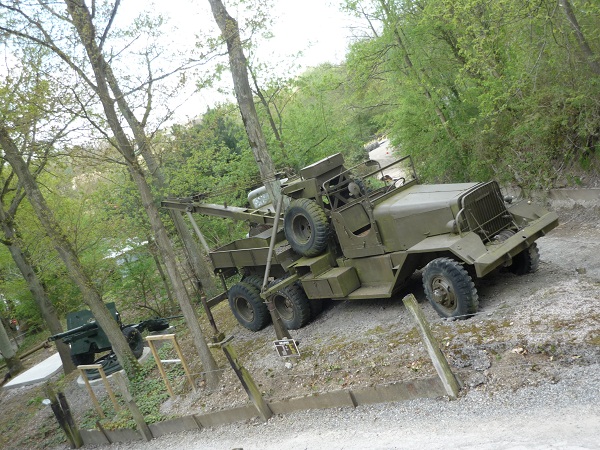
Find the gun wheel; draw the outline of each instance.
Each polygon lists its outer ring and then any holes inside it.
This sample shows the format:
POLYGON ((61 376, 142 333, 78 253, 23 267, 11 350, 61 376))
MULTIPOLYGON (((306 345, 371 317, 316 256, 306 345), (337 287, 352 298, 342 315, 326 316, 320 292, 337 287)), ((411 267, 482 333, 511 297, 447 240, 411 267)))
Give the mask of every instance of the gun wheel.
POLYGON ((142 336, 140 332, 136 328, 130 327, 126 327, 122 329, 122 332, 128 342, 129 346, 133 353, 136 358, 142 357, 144 345, 142 336))
POLYGON ((449 258, 439 258, 430 262, 425 268, 423 272, 423 282, 425 293, 431 305, 441 317, 450 318, 450 317, 463 319, 468 317, 477 312, 478 304, 478 295, 474 284, 471 278, 465 269, 457 262, 449 258))
POLYGON ((95 353, 93 352, 87 352, 89 353, 85 353, 77 354, 71 353, 71 359, 75 366, 92 364, 94 363, 95 353))
POLYGON ((284 231, 286 238, 295 252, 307 257, 316 256, 322 252, 327 247, 330 230, 328 220, 326 215, 322 208, 313 200, 304 198, 292 200, 285 213, 284 220, 284 231))
POLYGON ((270 322, 270 315, 266 305, 260 296, 260 291, 252 284, 244 282, 238 282, 229 289, 228 297, 230 308, 240 324, 251 331, 257 331, 265 327, 270 322))

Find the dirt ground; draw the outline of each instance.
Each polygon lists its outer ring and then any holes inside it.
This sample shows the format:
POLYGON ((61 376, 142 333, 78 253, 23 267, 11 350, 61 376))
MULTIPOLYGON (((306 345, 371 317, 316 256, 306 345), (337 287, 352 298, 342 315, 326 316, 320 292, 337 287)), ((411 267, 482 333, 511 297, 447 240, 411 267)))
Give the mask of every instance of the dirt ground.
MULTIPOLYGON (((516 391, 525 387, 558 382, 564 370, 600 362, 600 314, 597 307, 600 282, 600 242, 599 207, 576 207, 559 210, 560 226, 538 241, 541 257, 539 270, 534 274, 522 276, 498 272, 477 283, 481 310, 476 316, 464 321, 441 320, 425 300, 419 272, 415 274, 407 288, 393 299, 328 303, 320 316, 305 328, 291 333, 300 341, 301 358, 280 359, 273 348, 274 332, 271 326, 257 333, 250 332, 237 325, 224 302, 214 310, 220 330, 235 336, 233 343, 241 362, 253 376, 267 400, 277 400, 343 388, 375 385, 434 375, 435 372, 401 299, 405 294, 414 293, 422 307, 443 350, 466 389, 490 393, 516 391)), ((59 431, 49 410, 40 405, 42 395, 40 385, 0 392, 0 448, 65 448, 59 431)), ((184 415, 207 412, 247 403, 247 398, 239 382, 220 351, 214 351, 222 371, 222 383, 217 391, 209 392, 202 386, 202 369, 181 329, 176 329, 199 387, 195 394, 183 382, 177 387, 179 396, 162 404, 161 412, 166 415, 184 415)), ((58 382, 78 417, 91 406, 87 392, 70 378, 58 382)), ((48 357, 44 349, 36 358, 48 357)))

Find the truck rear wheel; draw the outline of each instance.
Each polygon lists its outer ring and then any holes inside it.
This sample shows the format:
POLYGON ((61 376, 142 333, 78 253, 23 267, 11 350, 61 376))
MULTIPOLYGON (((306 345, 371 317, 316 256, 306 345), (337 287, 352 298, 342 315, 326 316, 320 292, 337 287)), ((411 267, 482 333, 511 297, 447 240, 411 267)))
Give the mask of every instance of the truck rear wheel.
POLYGON ((241 282, 247 283, 257 288, 260 292, 262 288, 263 277, 258 275, 250 275, 248 276, 243 278, 241 282))
POLYGON ((303 289, 298 284, 292 284, 273 294, 272 300, 279 315, 286 328, 292 330, 301 328, 308 323, 311 318, 311 309, 309 301, 303 289))
POLYGON ((316 256, 322 252, 327 247, 330 229, 327 217, 322 208, 313 200, 304 198, 292 200, 285 213, 284 220, 284 231, 286 238, 294 251, 304 256, 316 256))
POLYGON ((228 299, 230 307, 234 315, 240 324, 251 331, 257 331, 262 329, 269 323, 270 317, 267 307, 260 296, 259 289, 250 283, 242 282, 238 282, 229 289, 228 299))
POLYGON ((532 243, 529 247, 518 254, 514 257, 512 263, 508 268, 509 271, 517 275, 523 275, 536 272, 539 265, 539 251, 536 243, 532 243))
POLYGON ((131 350, 136 358, 142 357, 144 345, 142 336, 140 332, 136 328, 132 327, 126 327, 121 330, 128 343, 131 350))
POLYGON ((449 318, 451 317, 464 319, 477 312, 478 304, 478 296, 473 281, 465 269, 457 262, 449 258, 439 258, 430 262, 425 268, 423 272, 423 282, 425 293, 431 305, 441 317, 449 318))

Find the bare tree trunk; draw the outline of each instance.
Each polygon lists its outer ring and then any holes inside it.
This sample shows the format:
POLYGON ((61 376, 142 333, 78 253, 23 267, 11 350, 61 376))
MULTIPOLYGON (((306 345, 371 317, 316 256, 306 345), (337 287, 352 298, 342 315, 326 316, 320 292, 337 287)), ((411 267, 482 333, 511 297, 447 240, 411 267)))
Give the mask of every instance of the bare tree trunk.
POLYGON ((162 265, 157 253, 157 247, 150 237, 148 239, 148 249, 154 260, 155 264, 160 276, 166 291, 167 296, 171 309, 171 313, 175 313, 176 309, 176 306, 168 279, 162 267, 162 265))
MULTIPOLYGON (((108 85, 113 93, 120 111, 134 133, 134 137, 139 150, 146 163, 152 179, 160 192, 165 192, 168 187, 163 173, 152 151, 142 123, 137 119, 129 106, 109 65, 105 64, 105 75, 108 85)), ((207 263, 203 260, 204 253, 194 238, 180 213, 176 211, 170 210, 168 212, 177 230, 179 236, 182 241, 189 265, 199 285, 208 290, 212 290, 216 287, 207 263)))
MULTIPOLYGON (((101 103, 110 128, 115 137, 117 148, 122 155, 141 196, 142 204, 147 214, 154 236, 156 243, 160 250, 167 272, 172 283, 174 296, 178 301, 207 375, 207 386, 210 390, 217 386, 219 377, 216 363, 207 345, 195 311, 192 305, 181 276, 178 270, 174 251, 156 205, 149 185, 142 169, 138 162, 136 154, 119 121, 113 100, 110 95, 107 79, 108 64, 105 60, 97 42, 91 15, 84 0, 65 0, 68 12, 72 19, 72 23, 85 49, 93 70, 96 83, 95 91, 101 103)), ((144 141, 139 143, 143 147, 147 144, 144 141)))
POLYGON ((209 0, 214 17, 219 27, 223 38, 226 42, 228 51, 230 68, 232 75, 238 105, 246 131, 247 136, 260 172, 262 180, 274 204, 277 204, 280 194, 280 187, 275 177, 275 168, 270 157, 256 110, 249 82, 248 74, 247 61, 242 48, 238 24, 234 18, 230 16, 221 0, 209 0))
POLYGON ((252 78, 256 93, 260 101, 265 109, 269 122, 271 128, 278 143, 282 153, 283 157, 287 160, 288 158, 283 139, 274 118, 268 101, 267 100, 258 84, 258 82, 254 72, 251 67, 247 67, 252 78))
POLYGON ((575 15, 571 3, 567 0, 559 0, 559 4, 562 8, 566 16, 568 21, 574 32, 581 50, 585 57, 592 71, 596 75, 600 75, 600 63, 597 56, 594 53, 590 47, 583 33, 575 15))
POLYGON ((8 372, 12 376, 22 371, 24 367, 21 361, 16 355, 16 353, 13 349, 8 335, 3 323, 0 319, 0 352, 7 364, 8 372))
MULTIPOLYGON (((50 300, 42 283, 32 265, 27 257, 23 252, 12 221, 1 206, 0 209, 0 220, 5 238, 5 243, 12 257, 26 282, 29 289, 34 299, 40 310, 41 314, 51 333, 56 334, 63 332, 63 328, 57 315, 54 306, 50 300)), ((70 346, 57 339, 55 343, 63 365, 63 371, 66 375, 74 370, 75 366, 70 357, 70 346)))
POLYGON ((18 149, 5 128, 0 126, 0 146, 4 151, 5 159, 10 165, 22 184, 31 205, 45 230, 68 270, 70 276, 79 288, 85 302, 89 307, 95 318, 106 334, 118 359, 128 376, 133 377, 139 371, 140 367, 117 323, 112 316, 94 285, 85 272, 77 255, 47 204, 18 149))

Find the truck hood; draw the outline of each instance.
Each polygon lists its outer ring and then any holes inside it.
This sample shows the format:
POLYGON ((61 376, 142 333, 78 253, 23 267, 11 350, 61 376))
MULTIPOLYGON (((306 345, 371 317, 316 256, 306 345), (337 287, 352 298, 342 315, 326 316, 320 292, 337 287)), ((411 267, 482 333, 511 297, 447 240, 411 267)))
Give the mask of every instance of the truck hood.
POLYGON ((460 183, 456 184, 416 185, 402 191, 390 198, 386 199, 374 207, 374 215, 376 220, 382 219, 386 217, 391 217, 395 219, 400 219, 405 217, 432 211, 443 209, 458 211, 458 201, 463 194, 478 185, 480 183, 460 183))

